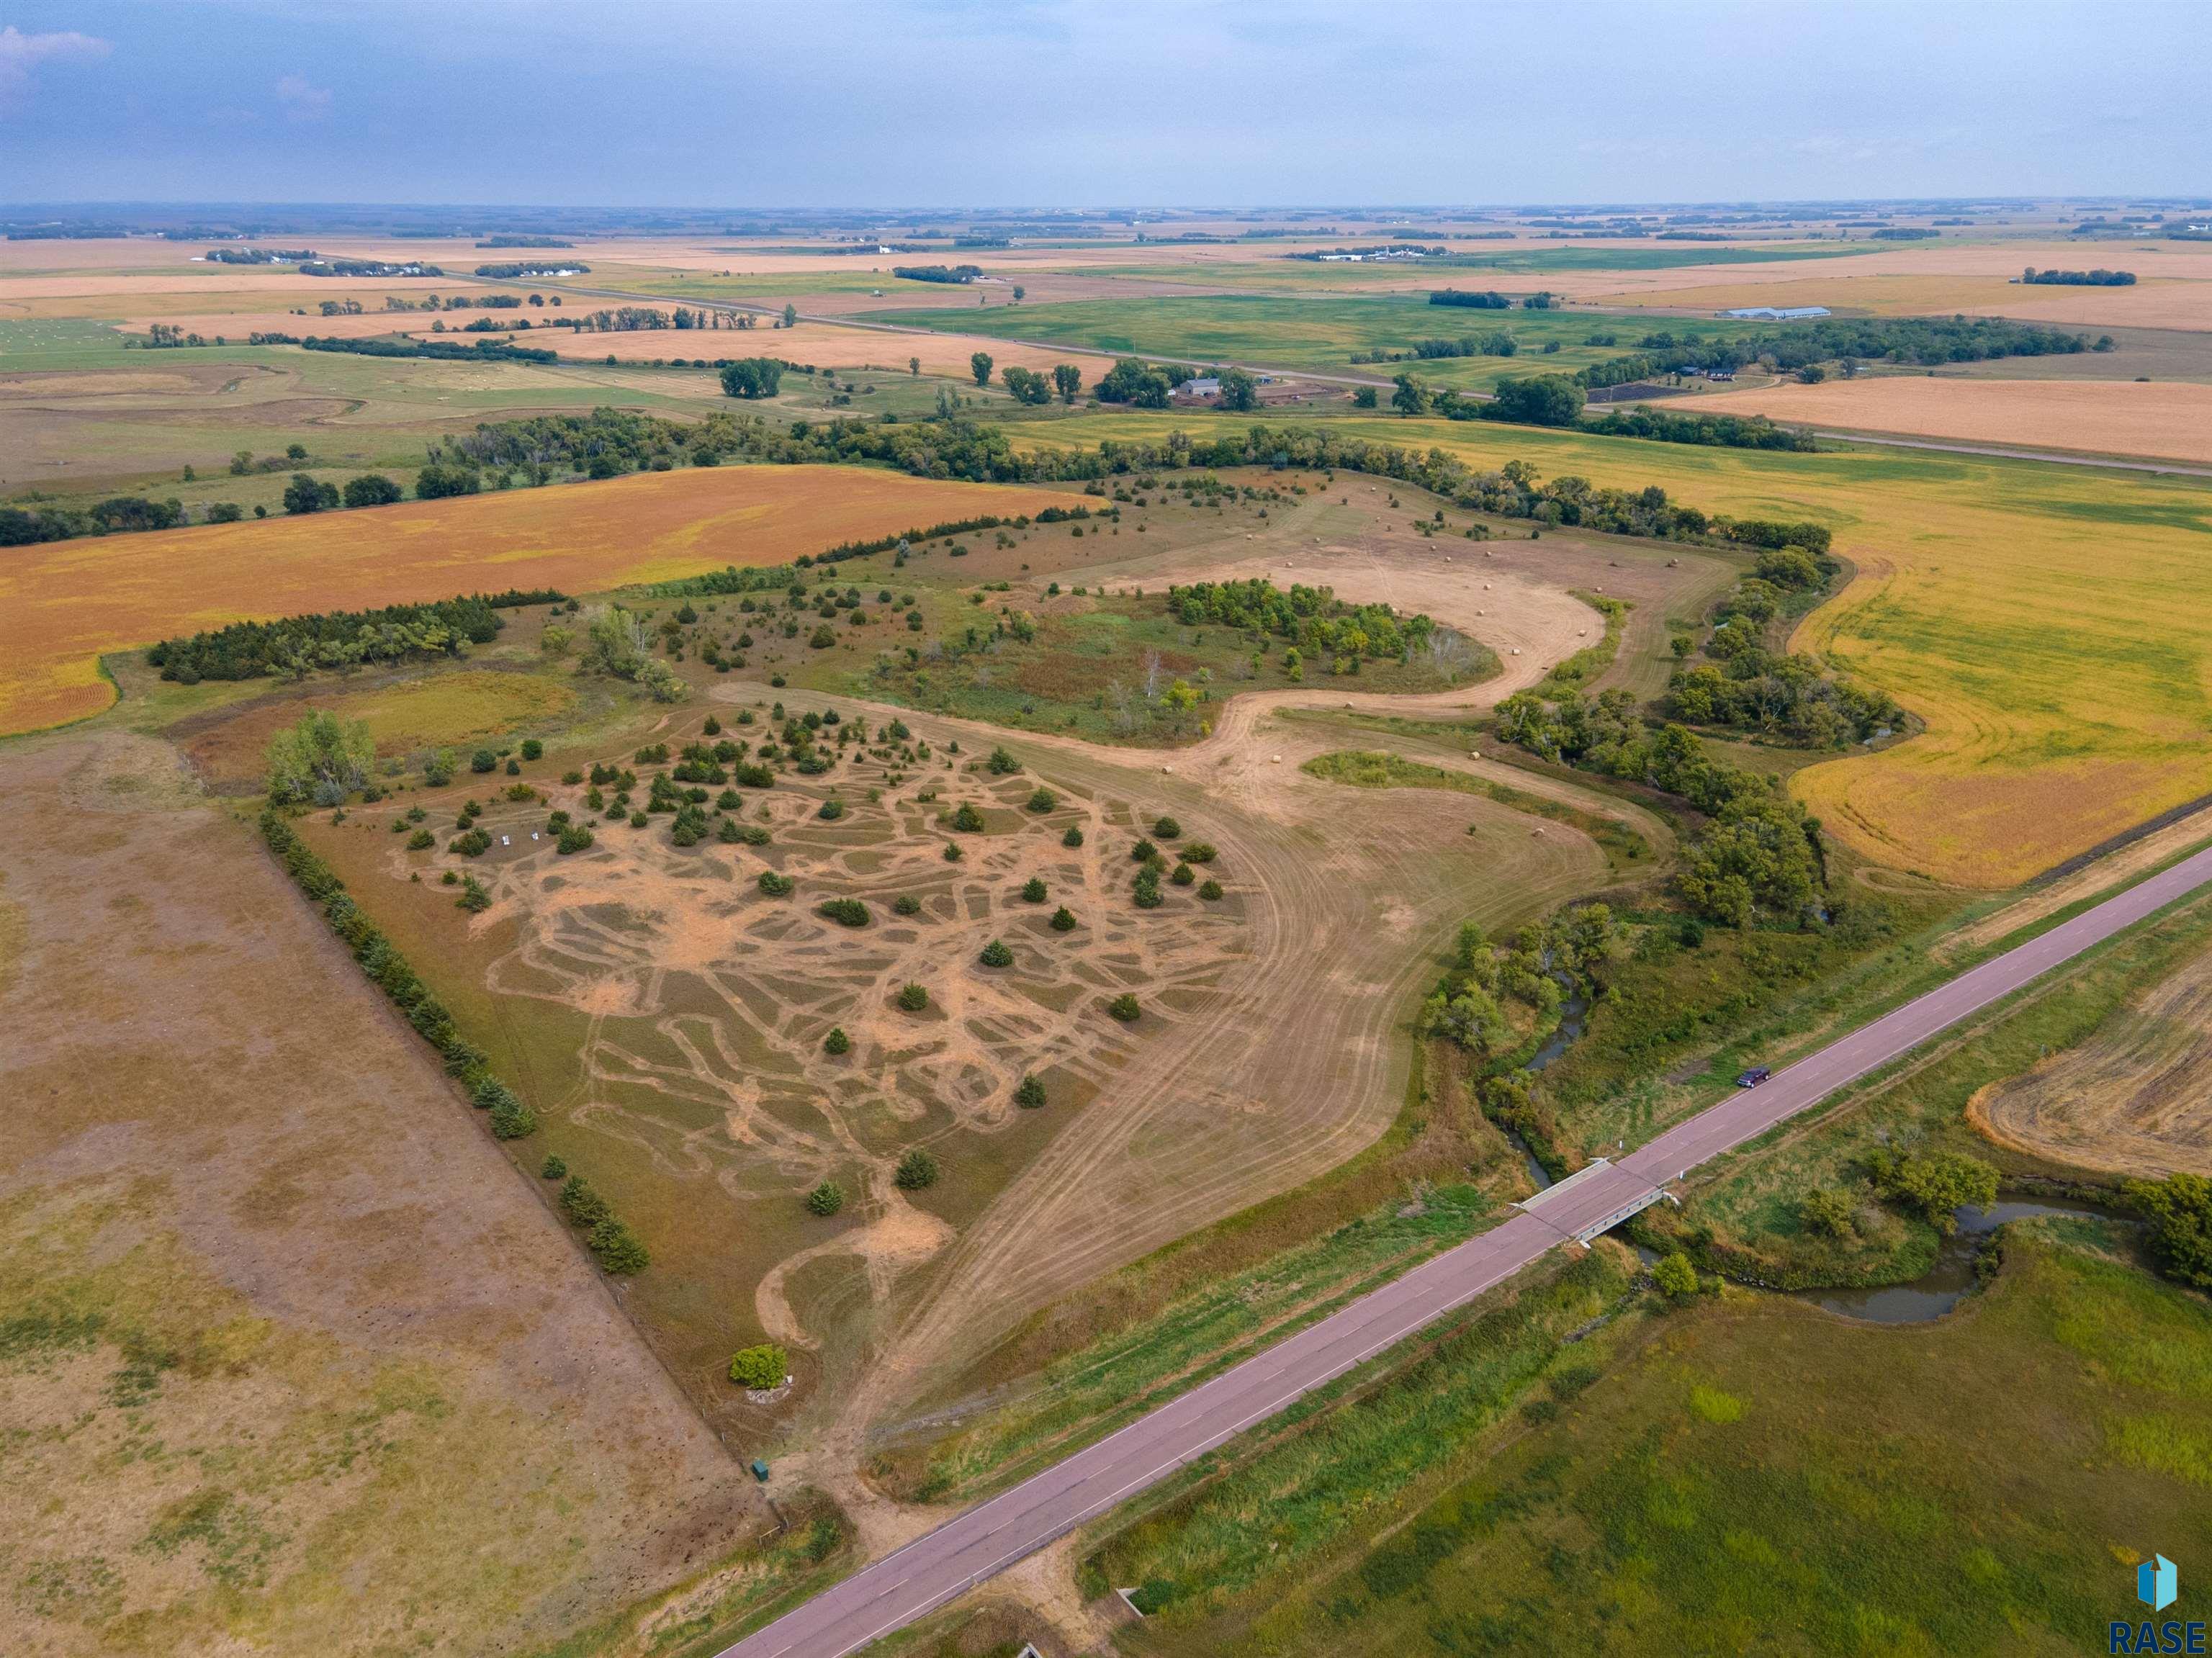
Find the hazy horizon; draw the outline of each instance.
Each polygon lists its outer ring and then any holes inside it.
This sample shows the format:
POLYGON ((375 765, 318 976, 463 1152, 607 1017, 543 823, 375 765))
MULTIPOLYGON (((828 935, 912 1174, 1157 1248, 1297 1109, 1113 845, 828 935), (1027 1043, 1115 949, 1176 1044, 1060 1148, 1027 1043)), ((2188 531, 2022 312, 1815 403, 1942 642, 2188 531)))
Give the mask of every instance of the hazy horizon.
POLYGON ((1206 204, 1253 208, 1362 203, 1399 208, 2203 196, 2212 120, 2197 79, 2212 49, 2212 7, 2174 4, 1384 4, 931 0, 931 3, 528 5, 490 0, 361 5, 26 0, 0 15, 0 128, 9 203, 205 203, 846 211, 1206 204))

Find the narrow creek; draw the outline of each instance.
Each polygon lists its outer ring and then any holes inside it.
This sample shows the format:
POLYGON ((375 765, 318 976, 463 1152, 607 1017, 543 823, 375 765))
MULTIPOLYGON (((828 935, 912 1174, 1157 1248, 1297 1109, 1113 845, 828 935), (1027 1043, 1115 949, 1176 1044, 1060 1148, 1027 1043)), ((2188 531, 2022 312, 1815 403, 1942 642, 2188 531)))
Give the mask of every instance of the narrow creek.
MULTIPOLYGON (((1532 1072, 1540 1072, 1556 1061, 1584 1031, 1588 1005, 1586 999, 1571 990, 1562 1006, 1560 1022, 1553 1034, 1522 1068, 1532 1072)), ((1504 1129, 1505 1136, 1520 1154, 1538 1191, 1554 1184, 1552 1177, 1516 1130, 1504 1129)))

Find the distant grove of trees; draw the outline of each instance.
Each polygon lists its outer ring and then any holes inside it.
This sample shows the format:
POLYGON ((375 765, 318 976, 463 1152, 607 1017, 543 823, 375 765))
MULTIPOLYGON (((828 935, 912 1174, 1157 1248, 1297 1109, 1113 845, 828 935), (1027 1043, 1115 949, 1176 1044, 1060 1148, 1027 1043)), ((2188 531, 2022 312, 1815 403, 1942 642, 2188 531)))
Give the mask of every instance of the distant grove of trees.
POLYGON ((202 257, 207 261, 234 265, 262 265, 318 260, 319 255, 313 249, 269 249, 252 247, 209 248, 202 257))
POLYGON ((494 595, 476 594, 426 604, 392 605, 380 610, 307 614, 267 623, 246 622, 158 642, 147 651, 147 660, 166 680, 190 685, 205 680, 233 681, 426 656, 460 656, 473 644, 489 643, 506 625, 499 610, 532 604, 564 603, 568 596, 554 589, 511 590, 494 595))
POLYGON ((2136 274, 2130 271, 2098 268, 2087 270, 2039 270, 2030 265, 2025 269, 2021 282, 2032 285, 2134 286, 2137 280, 2136 274))
POLYGON ((439 266, 410 261, 403 263, 386 261, 339 258, 327 259, 314 258, 301 262, 297 268, 300 274, 307 276, 372 278, 409 277, 439 277, 447 274, 439 266))
POLYGON ((580 262, 538 261, 521 261, 482 264, 474 269, 477 276, 504 280, 539 276, 587 274, 592 267, 580 262))
POLYGON ((895 277, 911 281, 945 284, 968 284, 976 280, 983 274, 980 266, 965 264, 954 266, 938 264, 927 265, 895 265, 891 271, 895 277))
POLYGON ((732 361, 720 370, 720 381, 726 395, 750 400, 777 396, 784 367, 780 360, 768 357, 752 357, 732 361))
POLYGON ((2085 336, 1998 318, 1827 318, 1767 327, 1741 334, 1706 337, 1658 331, 1638 341, 1638 351, 1581 369, 1575 378, 1591 388, 1625 384, 1685 368, 1730 371, 1763 361, 1785 372, 1846 358, 1927 366, 2014 356, 2063 355, 2112 349, 2109 334, 2093 344, 2085 336))

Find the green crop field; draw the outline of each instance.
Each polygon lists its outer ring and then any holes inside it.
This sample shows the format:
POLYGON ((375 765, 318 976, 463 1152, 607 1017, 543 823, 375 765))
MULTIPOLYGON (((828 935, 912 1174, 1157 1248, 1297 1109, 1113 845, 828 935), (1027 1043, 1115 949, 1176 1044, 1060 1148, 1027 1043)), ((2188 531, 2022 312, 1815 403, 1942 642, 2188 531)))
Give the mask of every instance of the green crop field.
MULTIPOLYGON (((1654 328, 1703 337, 1740 331, 1746 325, 1668 319, 1657 321, 1582 311, 1499 311, 1432 305, 1421 296, 1302 298, 1269 295, 1205 295, 1100 300, 1036 306, 910 310, 876 313, 886 319, 945 331, 1089 348, 1383 378, 1405 371, 1432 384, 1468 389, 1487 388, 1505 374, 1571 371, 1629 351, 1654 328), (1449 357, 1356 366, 1352 355, 1376 349, 1410 352, 1422 338, 1486 337, 1500 331, 1512 336, 1516 355, 1449 357), (1610 335, 1612 346, 1591 343, 1610 335)), ((1460 279, 1456 286, 1481 288, 1486 282, 1460 279)))

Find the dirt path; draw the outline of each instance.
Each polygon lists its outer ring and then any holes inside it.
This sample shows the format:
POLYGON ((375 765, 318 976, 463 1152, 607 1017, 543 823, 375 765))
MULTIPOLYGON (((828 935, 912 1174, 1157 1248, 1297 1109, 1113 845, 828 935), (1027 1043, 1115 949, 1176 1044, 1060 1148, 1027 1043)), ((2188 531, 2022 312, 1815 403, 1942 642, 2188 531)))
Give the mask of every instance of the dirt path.
MULTIPOLYGON (((857 1466, 869 1426, 1040 1306, 1191 1230, 1326 1172, 1373 1141, 1397 1112, 1406 1055, 1393 1030, 1431 969, 1428 942, 1473 912, 1487 921, 1532 914, 1601 878, 1602 857, 1584 835, 1554 823, 1533 833, 1526 818, 1479 798, 1427 791, 1356 792, 1302 774, 1297 762, 1336 743, 1275 720, 1286 708, 1347 708, 1446 720, 1487 709, 1594 636, 1601 619, 1559 588, 1482 556, 1480 544, 1439 542, 1387 564, 1356 544, 1322 539, 1282 558, 1207 557, 1203 550, 1141 571, 1142 583, 1262 574, 1334 586, 1341 598, 1418 607, 1498 647, 1504 671, 1489 682, 1408 697, 1322 687, 1232 696, 1208 738, 1183 750, 1109 749, 1062 734, 1025 733, 878 705, 870 718, 902 718, 933 741, 1009 742, 1048 781, 1136 802, 1140 820, 1165 810, 1221 849, 1224 879, 1249 888, 1249 938, 1222 995, 1194 1014, 1146 1010, 1167 1022, 951 1248, 833 1419, 816 1421, 821 1467, 857 1466)), ((731 701, 752 701, 758 689, 732 684, 716 692, 731 701)))

